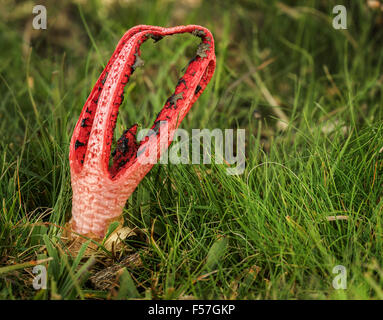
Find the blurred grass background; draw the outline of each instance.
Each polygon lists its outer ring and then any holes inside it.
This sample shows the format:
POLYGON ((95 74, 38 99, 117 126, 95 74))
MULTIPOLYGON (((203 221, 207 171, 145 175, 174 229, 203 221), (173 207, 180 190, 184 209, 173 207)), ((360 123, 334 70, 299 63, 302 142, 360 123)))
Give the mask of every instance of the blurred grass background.
MULTIPOLYGON (((2 211, 0 217, 0 296, 4 299, 144 298, 171 299, 360 299, 383 298, 381 195, 383 181, 382 64, 383 12, 378 1, 339 1, 321 0, 299 1, 165 1, 43 1, 39 2, 2 0, 0 4, 0 199, 2 211), (246 128, 246 170, 242 176, 226 176, 224 165, 156 165, 129 200, 124 214, 128 225, 137 229, 137 236, 127 238, 118 252, 108 252, 89 258, 84 251, 73 257, 61 239, 61 228, 70 217, 71 196, 68 155, 70 137, 83 105, 97 78, 124 32, 136 24, 168 26, 184 24, 200 24, 212 30, 216 44, 217 68, 210 84, 182 123, 181 128, 246 128), (48 269, 48 289, 33 290, 31 266, 36 259, 52 259, 44 264, 48 269), (48 14, 48 30, 32 30, 32 7, 37 4, 45 4, 48 14), (332 26, 332 7, 344 3, 348 13, 348 30, 335 30, 332 26), (348 270, 348 290, 334 290, 332 268, 340 263, 348 270), (108 285, 102 286, 93 278, 105 269, 112 273, 108 285), (122 263, 130 255, 139 257, 137 264, 122 263), (117 266, 118 273, 111 272, 109 266, 117 266), (333 221, 338 214, 344 219, 333 221)), ((136 72, 126 87, 115 136, 119 137, 124 129, 135 122, 147 128, 173 91, 182 69, 194 55, 198 41, 188 34, 166 38, 158 43, 146 42, 141 49, 145 66, 136 72)))

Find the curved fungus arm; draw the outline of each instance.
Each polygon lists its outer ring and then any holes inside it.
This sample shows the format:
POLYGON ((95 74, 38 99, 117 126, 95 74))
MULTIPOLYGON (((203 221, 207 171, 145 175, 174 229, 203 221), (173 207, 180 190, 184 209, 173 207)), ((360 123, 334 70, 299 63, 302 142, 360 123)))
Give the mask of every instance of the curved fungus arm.
POLYGON ((155 162, 159 159, 162 153, 171 143, 175 131, 187 113, 206 87, 214 72, 216 62, 214 50, 214 38, 208 29, 197 25, 178 26, 171 28, 165 28, 153 26, 139 25, 128 30, 119 42, 113 54, 86 101, 74 130, 71 141, 69 158, 71 171, 71 182, 73 191, 71 229, 78 233, 94 238, 103 237, 111 220, 119 219, 126 201, 155 163, 151 162, 140 161, 150 150, 155 150, 155 162), (152 38, 156 42, 167 36, 179 33, 191 33, 201 39, 196 56, 190 61, 185 73, 179 80, 173 94, 166 102, 151 128, 155 134, 146 137, 140 142, 136 141, 137 124, 126 130, 118 141, 116 150, 112 152, 113 164, 109 168, 109 160, 113 135, 119 108, 123 100, 124 88, 135 69, 144 64, 140 57, 140 47, 145 40, 152 38), (161 137, 161 133, 167 129, 166 142, 161 137))

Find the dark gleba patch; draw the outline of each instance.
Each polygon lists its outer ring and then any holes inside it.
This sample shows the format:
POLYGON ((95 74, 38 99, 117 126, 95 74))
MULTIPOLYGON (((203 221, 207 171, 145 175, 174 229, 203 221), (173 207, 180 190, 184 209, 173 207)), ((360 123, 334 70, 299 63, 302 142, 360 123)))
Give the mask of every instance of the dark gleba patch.
POLYGON ((198 37, 202 37, 201 38, 207 35, 206 34, 203 30, 201 30, 197 29, 193 31, 192 34, 193 35, 198 37))
POLYGON ((203 88, 199 85, 197 85, 197 86, 194 93, 195 95, 199 93, 199 91, 203 88))
POLYGON ((185 79, 181 78, 180 78, 177 83, 177 86, 179 86, 182 82, 187 90, 188 89, 185 79))
POLYGON ((157 135, 159 131, 160 125, 160 121, 156 122, 155 121, 154 127, 151 129, 149 131, 145 136, 145 138, 155 135, 157 135))
POLYGON ((79 147, 85 146, 86 144, 81 142, 78 140, 76 140, 75 145, 75 150, 79 147))
POLYGON ((81 123, 81 127, 87 127, 88 125, 87 126, 86 121, 90 118, 85 118, 83 119, 82 119, 81 123))
POLYGON ((154 135, 152 134, 158 135, 161 125, 161 123, 166 122, 168 121, 164 120, 159 120, 154 123, 154 127, 151 130, 147 136, 149 136, 154 135))
POLYGON ((189 65, 196 60, 197 56, 193 57, 193 58, 189 60, 188 65, 189 65))
POLYGON ((161 124, 161 121, 157 121, 159 122, 156 122, 152 130, 157 134, 158 134, 161 124))
POLYGON ((102 84, 104 85, 108 76, 108 71, 107 73, 106 71, 105 76, 101 81, 102 84))
POLYGON ((130 147, 129 142, 129 137, 128 139, 125 135, 128 131, 127 129, 120 138, 117 143, 117 148, 121 153, 125 155, 129 150, 130 147))
POLYGON ((154 44, 155 43, 163 39, 163 36, 159 35, 151 34, 153 33, 149 33, 145 35, 148 37, 149 39, 149 37, 154 40, 154 44))
POLYGON ((208 51, 209 50, 211 45, 208 43, 202 43, 198 46, 197 50, 197 54, 196 52, 197 56, 198 56, 202 58, 206 58, 207 56, 206 51, 208 51))
POLYGON ((116 160, 117 160, 122 156, 124 156, 136 149, 136 144, 135 137, 136 131, 132 128, 136 128, 137 125, 133 125, 132 127, 124 131, 120 138, 118 139, 116 148, 112 153, 113 158, 117 152, 118 156, 116 160))
POLYGON ((183 94, 182 92, 178 94, 174 94, 170 97, 169 98, 167 102, 169 102, 169 107, 176 106, 178 100, 183 99, 183 94))
POLYGON ((140 57, 137 52, 134 54, 135 58, 136 56, 135 61, 131 68, 132 69, 132 73, 139 67, 145 66, 144 65, 144 60, 140 58, 140 57))

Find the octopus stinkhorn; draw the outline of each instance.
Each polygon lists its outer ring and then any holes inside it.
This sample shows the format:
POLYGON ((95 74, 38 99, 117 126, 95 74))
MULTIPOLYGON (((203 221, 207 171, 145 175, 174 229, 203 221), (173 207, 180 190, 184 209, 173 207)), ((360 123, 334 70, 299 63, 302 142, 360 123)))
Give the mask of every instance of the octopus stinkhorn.
POLYGON ((162 152, 170 145, 175 131, 182 120, 208 84, 214 72, 216 62, 214 48, 214 40, 210 31, 203 27, 196 25, 179 26, 170 28, 144 25, 139 25, 128 30, 120 40, 113 54, 86 101, 74 130, 70 145, 70 151, 69 155, 72 187, 73 192, 71 228, 74 232, 94 238, 100 238, 104 236, 110 222, 120 217, 127 200, 155 163, 140 161, 151 149, 156 148, 155 157, 156 162, 160 157, 162 152), (137 125, 133 125, 130 129, 126 130, 117 142, 117 148, 112 152, 113 162, 109 165, 113 135, 119 108, 123 100, 124 88, 135 69, 143 64, 140 55, 140 45, 149 38, 159 41, 165 36, 181 33, 191 33, 201 39, 196 55, 189 63, 184 74, 177 83, 174 93, 166 102, 151 128, 156 133, 146 137, 140 141, 136 141, 137 125), (166 142, 161 141, 160 135, 167 129, 166 142))

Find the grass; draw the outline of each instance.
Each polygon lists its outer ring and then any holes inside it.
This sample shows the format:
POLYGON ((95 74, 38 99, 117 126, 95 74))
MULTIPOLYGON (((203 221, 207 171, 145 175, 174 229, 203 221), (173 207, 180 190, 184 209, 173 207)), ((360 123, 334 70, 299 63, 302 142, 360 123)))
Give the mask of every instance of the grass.
MULTIPOLYGON (((344 1, 348 11, 348 30, 332 29, 332 7, 343 1, 305 1, 300 7, 293 1, 257 1, 243 0, 224 4, 220 1, 188 1, 188 8, 172 1, 109 2, 91 1, 84 5, 75 1, 47 2, 48 30, 31 31, 32 5, 6 0, 0 13, 0 62, 0 204, 0 299, 111 299, 136 298, 176 299, 185 298, 214 299, 383 299, 383 258, 382 222, 383 156, 382 61, 382 14, 369 8, 364 1, 344 1), (62 228, 70 218, 71 196, 68 150, 71 134, 87 96, 123 33, 137 23, 168 26, 191 23, 205 25, 215 34, 217 67, 212 81, 180 126, 190 132, 192 128, 246 128, 246 170, 241 176, 226 175, 226 165, 155 165, 128 201, 124 214, 127 226, 136 228, 138 235, 125 239, 123 249, 91 257, 86 255, 87 242, 77 256, 71 255, 61 238, 62 228), (97 272, 136 252, 142 261, 139 268, 129 265, 120 271, 112 289, 98 290, 90 280, 97 272), (42 262, 47 268, 47 290, 34 290, 32 267, 42 262), (347 290, 335 290, 332 285, 333 269, 338 264, 347 268, 347 290), (347 216, 344 220, 331 221, 333 216, 347 216)), ((186 35, 164 39, 155 45, 149 41, 142 46, 145 67, 135 73, 127 87, 115 134, 118 138, 124 129, 136 121, 147 128, 173 91, 181 70, 193 55, 198 41, 186 35)))

